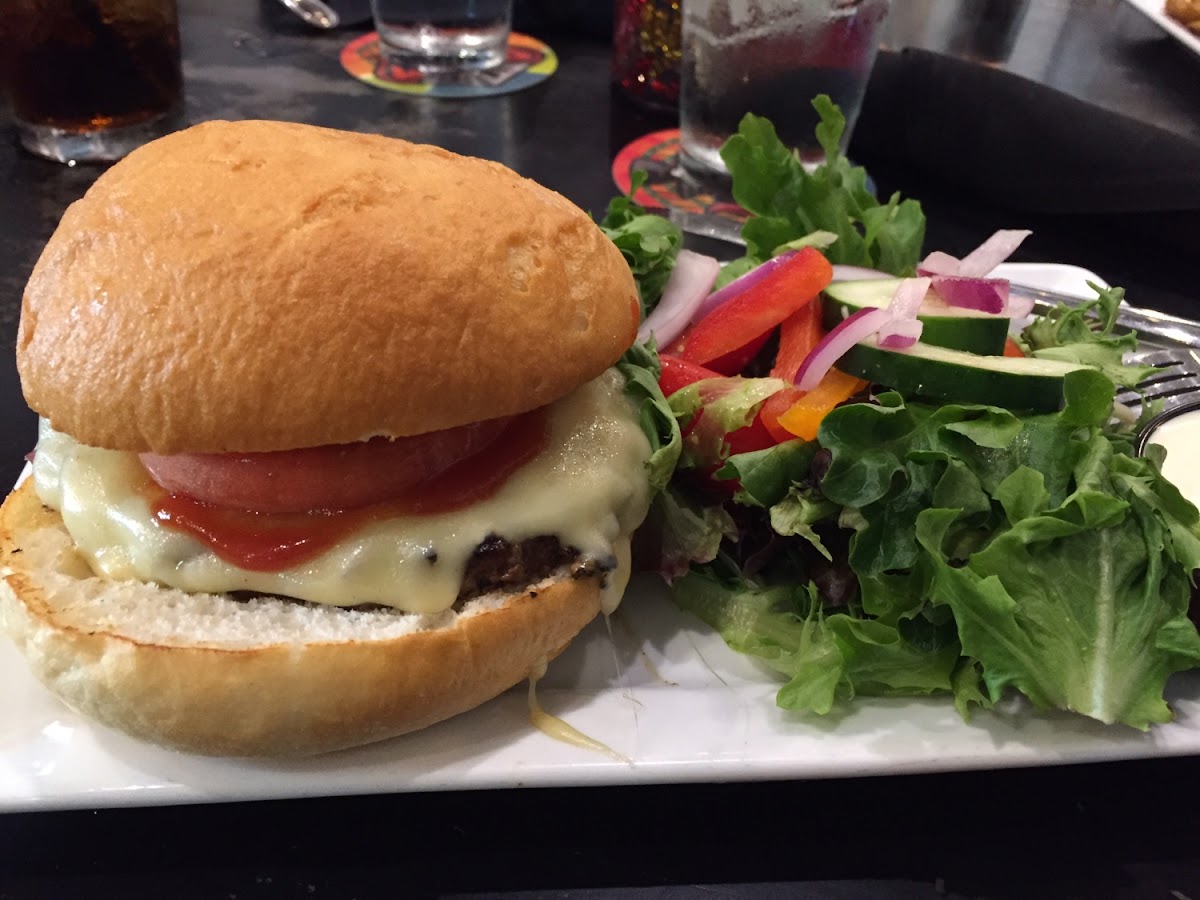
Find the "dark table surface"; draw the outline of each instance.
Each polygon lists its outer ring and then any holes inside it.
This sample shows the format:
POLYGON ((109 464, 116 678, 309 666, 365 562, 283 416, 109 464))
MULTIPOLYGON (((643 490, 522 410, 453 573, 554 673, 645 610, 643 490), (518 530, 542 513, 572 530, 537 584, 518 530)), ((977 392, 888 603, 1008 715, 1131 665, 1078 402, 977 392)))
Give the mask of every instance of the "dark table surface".
MULTIPOLYGON (((0 897, 334 897, 460 895, 597 896, 1040 897, 1200 898, 1200 759, 1181 758, 985 772, 803 782, 422 794, 145 809, 109 809, 0 815, 0 897)), ((596 36, 563 30, 563 15, 545 35, 560 57, 560 70, 540 87, 490 100, 452 102, 387 93, 358 83, 342 72, 337 53, 355 32, 314 34, 275 3, 240 0, 182 0, 188 119, 279 118, 399 136, 501 161, 598 213, 614 192, 608 173, 611 158, 628 140, 675 123, 612 95, 608 85, 609 47, 596 36)), ((1004 47, 998 64, 1085 100, 1200 141, 1200 59, 1119 0, 1035 0, 1004 47)), ((0 481, 14 478, 34 440, 35 419, 22 403, 12 355, 23 282, 65 207, 84 192, 100 170, 59 165, 25 156, 6 135, 0 154, 0 481)), ((1111 223, 1045 221, 1017 258, 1080 264, 1129 289, 1140 305, 1194 314, 1193 261, 1112 232, 1111 223)), ((940 186, 936 177, 885 165, 872 169, 882 188, 922 198, 930 220, 928 246, 961 253, 1008 221, 1002 212, 940 186)), ((949 39, 905 20, 892 38, 937 47, 949 39)), ((905 0, 930 20, 946 12, 946 0, 905 0)))

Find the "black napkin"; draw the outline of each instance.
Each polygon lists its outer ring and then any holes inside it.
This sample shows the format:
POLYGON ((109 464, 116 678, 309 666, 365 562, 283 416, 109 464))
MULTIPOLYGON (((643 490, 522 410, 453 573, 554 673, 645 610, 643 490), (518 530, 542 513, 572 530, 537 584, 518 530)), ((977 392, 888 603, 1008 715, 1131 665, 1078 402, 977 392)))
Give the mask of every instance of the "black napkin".
POLYGON ((1110 218, 1114 227, 1128 227, 1134 222, 1146 234, 1194 253, 1200 236, 1200 145, 1172 132, 1111 112, 1008 72, 923 50, 907 49, 899 53, 882 51, 873 72, 849 151, 852 158, 872 169, 916 173, 965 198, 1002 210, 1031 215, 1086 219, 1090 228, 1110 218))

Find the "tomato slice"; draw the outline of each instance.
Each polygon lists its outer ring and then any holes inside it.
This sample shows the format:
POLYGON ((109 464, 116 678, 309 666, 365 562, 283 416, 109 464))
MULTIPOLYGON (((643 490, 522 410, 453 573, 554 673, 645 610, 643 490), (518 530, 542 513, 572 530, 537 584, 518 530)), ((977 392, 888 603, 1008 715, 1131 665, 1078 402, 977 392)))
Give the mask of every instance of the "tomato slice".
POLYGON ((376 438, 363 442, 263 453, 141 455, 142 463, 156 483, 169 493, 180 494, 213 506, 269 513, 286 513, 352 509, 395 498, 467 458, 484 451, 513 420, 507 417, 425 434, 394 439, 376 438))
POLYGON ((366 523, 390 517, 428 515, 459 509, 490 497, 517 471, 546 447, 547 421, 544 408, 510 419, 502 437, 487 452, 464 457, 396 498, 346 510, 269 513, 211 505, 180 494, 163 493, 149 498, 154 517, 165 526, 190 534, 220 558, 243 569, 258 571, 277 571, 309 561, 366 523))
POLYGON ((1026 355, 1011 336, 1006 339, 1003 356, 1008 357, 1018 357, 1022 358, 1026 355))
POLYGON ((812 302, 832 279, 832 267, 822 254, 812 248, 803 248, 788 259, 786 263, 777 266, 753 286, 719 307, 695 325, 686 335, 681 354, 685 360, 704 365, 740 349, 773 329, 798 309, 812 302))

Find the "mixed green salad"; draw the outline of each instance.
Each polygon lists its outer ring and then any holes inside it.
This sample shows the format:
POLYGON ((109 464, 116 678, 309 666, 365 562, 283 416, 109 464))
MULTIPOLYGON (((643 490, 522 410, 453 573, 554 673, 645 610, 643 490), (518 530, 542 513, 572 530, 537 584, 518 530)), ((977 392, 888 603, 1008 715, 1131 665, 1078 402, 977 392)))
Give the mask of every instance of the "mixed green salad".
POLYGON ((746 256, 727 264, 690 258, 677 228, 623 196, 613 201, 601 225, 626 256, 642 293, 644 338, 622 361, 655 444, 655 480, 661 489, 644 532, 653 548, 648 561, 670 583, 676 603, 716 629, 733 649, 756 656, 782 675, 778 705, 821 715, 859 696, 947 696, 965 717, 1017 691, 1039 708, 1055 708, 1141 729, 1173 718, 1162 694, 1169 675, 1200 665, 1200 636, 1188 613, 1195 570, 1200 567, 1200 514, 1161 473, 1161 450, 1134 453, 1135 421, 1113 402, 1116 389, 1140 383, 1147 371, 1121 362, 1136 339, 1113 328, 1123 292, 1100 288, 1091 302, 1033 317, 989 271, 1025 234, 1008 231, 960 261, 939 252, 922 257, 925 219, 918 202, 894 196, 881 204, 867 188, 866 174, 838 152, 842 115, 825 97, 816 100, 828 162, 807 172, 764 120, 749 116, 723 149, 737 202, 752 213, 744 228, 746 256))

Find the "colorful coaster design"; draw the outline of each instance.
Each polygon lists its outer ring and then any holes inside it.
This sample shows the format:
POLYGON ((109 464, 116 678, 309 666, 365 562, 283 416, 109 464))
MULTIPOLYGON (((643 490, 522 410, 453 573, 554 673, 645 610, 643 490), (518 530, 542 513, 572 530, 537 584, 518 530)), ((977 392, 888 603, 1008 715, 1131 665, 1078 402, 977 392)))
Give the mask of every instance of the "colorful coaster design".
POLYGON ((640 169, 647 173, 647 180, 634 196, 635 201, 648 209, 676 210, 693 215, 715 216, 739 225, 750 215, 727 197, 716 196, 711 190, 687 177, 679 163, 680 142, 679 129, 667 129, 642 136, 627 145, 616 155, 610 172, 620 192, 628 193, 632 185, 632 174, 640 169))
POLYGON ((557 70, 558 62, 556 54, 547 44, 530 36, 514 33, 510 34, 506 61, 497 68, 481 72, 467 72, 450 76, 440 74, 435 81, 428 81, 421 72, 392 65, 381 55, 378 34, 372 31, 355 39, 343 48, 339 59, 347 72, 359 80, 378 88, 422 96, 452 98, 472 98, 500 95, 522 90, 542 82, 557 70))

